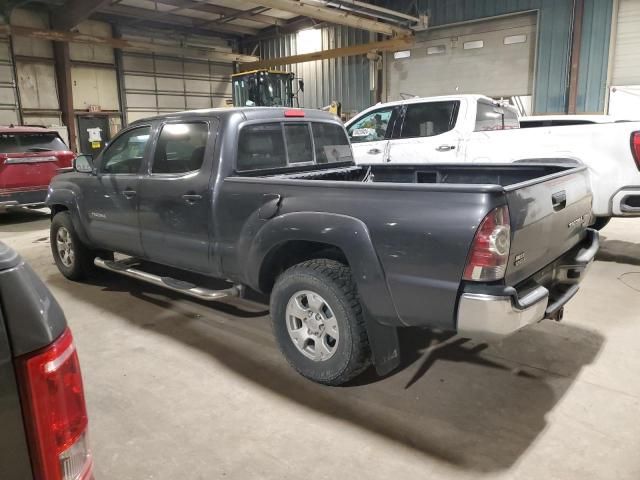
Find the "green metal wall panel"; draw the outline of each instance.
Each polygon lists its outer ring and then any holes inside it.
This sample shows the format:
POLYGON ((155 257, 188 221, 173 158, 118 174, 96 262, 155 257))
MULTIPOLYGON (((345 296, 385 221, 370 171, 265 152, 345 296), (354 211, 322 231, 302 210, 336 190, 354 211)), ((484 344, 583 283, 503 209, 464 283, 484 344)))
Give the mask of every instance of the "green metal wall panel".
POLYGON ((608 55, 610 42, 611 22, 613 4, 612 0, 585 0, 585 5, 582 26, 582 38, 578 81, 577 112, 600 113, 604 111, 608 62, 608 55))

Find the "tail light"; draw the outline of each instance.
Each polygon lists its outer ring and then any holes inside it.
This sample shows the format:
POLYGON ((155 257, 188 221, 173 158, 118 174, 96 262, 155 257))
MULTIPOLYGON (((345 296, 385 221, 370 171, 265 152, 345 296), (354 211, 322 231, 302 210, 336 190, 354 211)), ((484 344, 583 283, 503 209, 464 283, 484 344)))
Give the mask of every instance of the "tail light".
POLYGON ((475 235, 462 279, 472 281, 492 281, 499 280, 504 277, 510 249, 510 225, 509 212, 507 206, 502 206, 494 209, 484 218, 475 235))
POLYGON ((640 131, 632 132, 631 139, 631 151, 637 167, 640 171, 640 131))
POLYGON ((304 110, 300 109, 289 109, 284 112, 284 116, 287 117, 305 117, 305 113, 304 110))
POLYGON ((65 151, 61 152, 56 152, 56 156, 60 167, 70 167, 73 165, 73 161, 75 157, 74 153, 70 151, 65 151))
POLYGON ((80 368, 71 332, 67 329, 53 344, 37 352, 19 358, 17 369, 21 392, 25 423, 35 478, 46 480, 92 480, 92 459, 87 440, 87 427, 88 423, 80 368))

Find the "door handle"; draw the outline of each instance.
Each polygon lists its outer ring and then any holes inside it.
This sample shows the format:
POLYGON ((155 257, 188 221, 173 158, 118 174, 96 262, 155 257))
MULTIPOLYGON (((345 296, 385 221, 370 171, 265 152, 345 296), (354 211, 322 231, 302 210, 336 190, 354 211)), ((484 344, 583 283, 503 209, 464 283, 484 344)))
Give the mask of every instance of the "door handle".
POLYGON ((450 151, 455 149, 455 146, 451 145, 441 145, 435 148, 439 152, 445 152, 450 151))
POLYGON ((564 190, 557 192, 552 195, 552 204, 554 211, 558 211, 564 209, 566 206, 567 201, 566 196, 566 192, 567 191, 564 190))
POLYGON ((369 150, 366 152, 373 155, 382 153, 381 152, 381 150, 377 148, 373 148, 369 150))
POLYGON ((124 196, 128 199, 130 199, 136 196, 137 194, 138 193, 134 190, 127 188, 122 192, 124 196))
POLYGON ((184 194, 182 197, 186 202, 191 204, 196 202, 202 199, 202 195, 196 194, 184 194))

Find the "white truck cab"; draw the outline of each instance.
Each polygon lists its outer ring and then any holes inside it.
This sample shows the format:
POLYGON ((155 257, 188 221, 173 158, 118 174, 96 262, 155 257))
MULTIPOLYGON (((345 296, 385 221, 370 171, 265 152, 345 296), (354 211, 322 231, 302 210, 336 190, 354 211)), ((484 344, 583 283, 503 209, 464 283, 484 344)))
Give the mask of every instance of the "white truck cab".
POLYGON ((601 226, 612 216, 640 216, 640 122, 614 122, 559 126, 553 125, 536 128, 520 128, 517 110, 509 106, 503 106, 485 95, 457 95, 417 98, 374 105, 347 122, 346 127, 353 147, 355 160, 360 164, 383 163, 508 163, 536 159, 560 159, 571 162, 581 162, 589 166, 593 193, 593 212, 601 226))

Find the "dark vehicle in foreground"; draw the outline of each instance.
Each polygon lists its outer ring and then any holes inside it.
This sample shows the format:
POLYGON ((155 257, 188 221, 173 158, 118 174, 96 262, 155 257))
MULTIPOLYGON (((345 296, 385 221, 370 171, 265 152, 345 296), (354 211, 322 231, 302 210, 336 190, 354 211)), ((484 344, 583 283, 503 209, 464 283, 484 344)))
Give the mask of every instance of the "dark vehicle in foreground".
POLYGON ((337 118, 322 112, 273 108, 245 108, 186 112, 137 121, 119 134, 93 164, 77 162, 76 169, 86 171, 61 175, 53 180, 47 202, 52 211, 51 240, 53 257, 60 271, 69 279, 82 279, 96 266, 206 300, 242 295, 245 287, 270 294, 271 314, 276 339, 287 360, 301 374, 320 383, 339 385, 353 378, 373 361, 379 373, 389 372, 399 364, 398 327, 418 326, 470 335, 504 335, 547 317, 560 319, 563 305, 574 295, 598 248, 598 233, 589 229, 591 197, 586 167, 541 164, 485 165, 393 165, 355 166, 345 130, 337 118), (228 281, 227 289, 209 288, 211 277, 228 281), (124 253, 131 258, 113 261, 113 252, 124 253))
POLYGON ((87 420, 81 372, 72 336, 60 307, 48 290, 31 269, 15 252, 0 241, 0 423, 2 430, 0 437, 0 478, 10 480, 87 480, 92 479, 92 459, 87 440, 87 420))
POLYGON ((47 194, 48 185, 53 177, 62 171, 71 169, 74 155, 60 137, 56 130, 37 127, 13 126, 9 127, 0 127, 0 211, 13 207, 23 206, 36 207, 43 205, 47 194))

